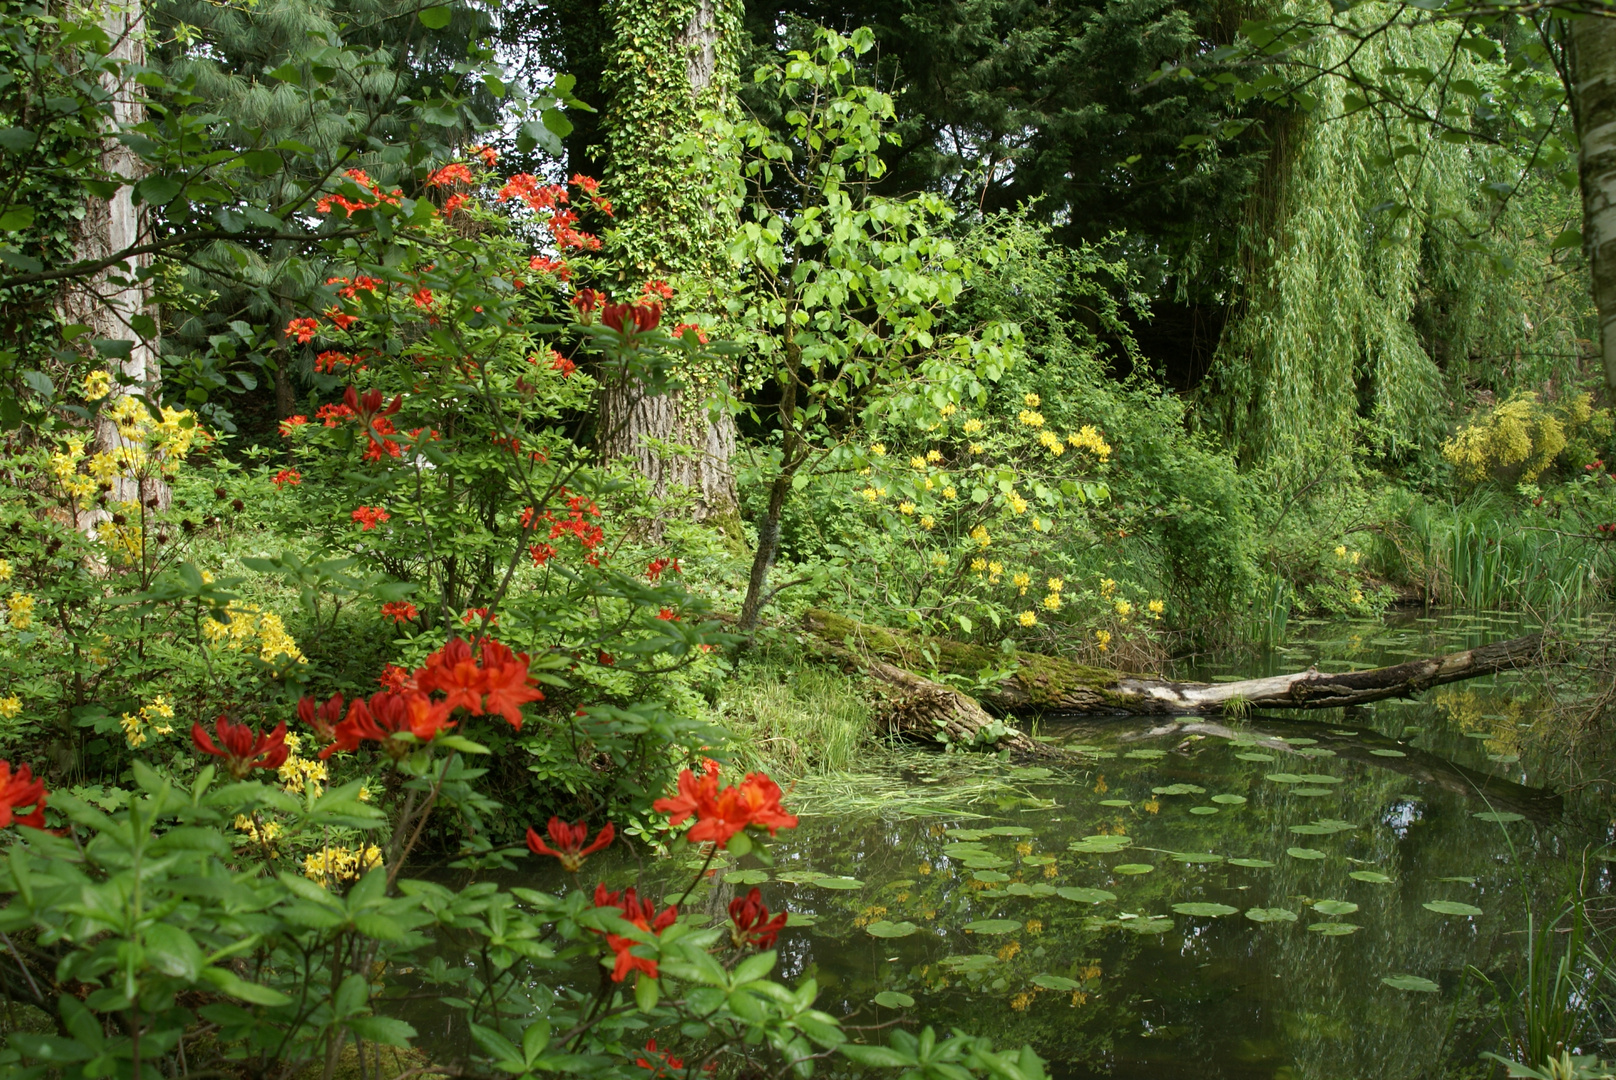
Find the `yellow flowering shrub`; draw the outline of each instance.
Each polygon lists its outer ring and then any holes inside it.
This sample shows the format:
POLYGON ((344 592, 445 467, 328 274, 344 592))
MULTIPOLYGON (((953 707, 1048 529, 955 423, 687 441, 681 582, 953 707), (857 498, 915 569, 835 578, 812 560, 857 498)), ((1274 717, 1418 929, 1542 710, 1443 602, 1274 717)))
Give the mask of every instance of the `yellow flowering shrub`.
POLYGON ((1489 479, 1518 479, 1529 484, 1550 468, 1585 428, 1595 434, 1608 435, 1611 427, 1610 410, 1594 410, 1586 392, 1552 404, 1545 404, 1536 393, 1523 393, 1476 416, 1442 446, 1443 455, 1462 481, 1474 483, 1489 479))

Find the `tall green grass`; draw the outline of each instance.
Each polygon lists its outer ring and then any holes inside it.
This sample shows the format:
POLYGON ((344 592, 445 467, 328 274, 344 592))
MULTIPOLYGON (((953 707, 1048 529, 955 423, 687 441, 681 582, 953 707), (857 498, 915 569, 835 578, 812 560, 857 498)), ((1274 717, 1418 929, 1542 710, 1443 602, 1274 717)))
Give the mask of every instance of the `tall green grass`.
POLYGON ((873 712, 860 682, 840 672, 766 661, 745 667, 726 688, 717 706, 721 721, 733 735, 729 749, 739 765, 748 770, 765 770, 778 780, 858 769, 874 734, 873 712))

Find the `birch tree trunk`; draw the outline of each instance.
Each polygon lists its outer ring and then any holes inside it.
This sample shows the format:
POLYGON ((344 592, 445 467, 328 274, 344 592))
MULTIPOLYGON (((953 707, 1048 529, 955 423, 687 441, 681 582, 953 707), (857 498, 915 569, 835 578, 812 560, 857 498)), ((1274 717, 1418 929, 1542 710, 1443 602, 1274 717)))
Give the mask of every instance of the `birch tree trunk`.
MULTIPOLYGON (((681 159, 673 151, 691 137, 711 147, 716 134, 700 120, 702 110, 714 110, 729 119, 738 115, 736 47, 741 8, 737 0, 617 0, 608 7, 615 29, 603 79, 609 98, 604 128, 610 132, 606 171, 622 217, 618 234, 628 257, 648 279, 666 278, 678 291, 663 322, 698 321, 708 333, 719 329, 720 314, 735 288, 726 246, 736 225, 735 210, 721 197, 733 166, 708 153, 681 159)), ((738 506, 732 460, 736 439, 735 419, 729 407, 731 373, 724 370, 678 372, 685 386, 675 394, 651 395, 632 380, 602 387, 597 447, 604 460, 628 459, 659 499, 686 489, 694 495, 693 517, 700 522, 733 517, 738 506)), ((647 522, 648 532, 659 532, 658 522, 647 522)))
MULTIPOLYGON (((135 207, 132 197, 133 186, 145 173, 143 162, 115 136, 146 119, 142 92, 128 71, 146 63, 143 0, 108 0, 102 24, 112 42, 111 56, 117 63, 117 72, 103 72, 100 81, 111 99, 106 118, 108 133, 102 144, 101 167, 108 173, 128 180, 109 199, 88 198, 75 241, 77 259, 103 260, 143 243, 151 237, 146 206, 135 207)), ((126 340, 134 342, 126 358, 114 358, 109 365, 115 382, 124 384, 125 392, 143 393, 154 398, 160 389, 160 369, 157 353, 156 309, 150 307, 151 285, 141 277, 151 264, 150 255, 139 255, 87 277, 70 281, 61 302, 66 321, 90 327, 85 339, 126 340), (152 319, 146 334, 136 328, 138 315, 152 319)), ((167 486, 155 478, 143 484, 126 476, 115 477, 109 499, 115 502, 152 502, 165 507, 170 497, 167 486)), ((94 426, 97 450, 110 451, 128 445, 115 424, 101 415, 94 426)), ((96 511, 80 524, 92 528, 107 512, 96 511)))
POLYGON ((1591 270, 1592 290, 1599 321, 1604 375, 1607 387, 1616 391, 1616 16, 1588 15, 1570 20, 1578 138, 1580 145, 1579 171, 1584 211, 1584 243, 1591 270))

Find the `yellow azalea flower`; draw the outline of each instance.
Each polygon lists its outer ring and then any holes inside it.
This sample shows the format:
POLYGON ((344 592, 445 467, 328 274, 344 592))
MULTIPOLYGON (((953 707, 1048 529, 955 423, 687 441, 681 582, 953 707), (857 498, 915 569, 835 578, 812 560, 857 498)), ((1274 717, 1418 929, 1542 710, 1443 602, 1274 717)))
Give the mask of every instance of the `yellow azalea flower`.
POLYGON ((0 583, 9 582, 13 575, 13 566, 8 560, 0 559, 0 583))
POLYGON ((879 494, 876 488, 872 486, 868 486, 859 493, 868 501, 874 503, 879 499, 879 494))
POLYGON ((950 417, 958 411, 957 405, 950 403, 944 405, 939 411, 940 415, 945 419, 950 417))
POLYGON ((1029 506, 1028 502, 1019 494, 1012 492, 1007 498, 1008 506, 1017 514, 1025 513, 1029 506))
POLYGON ((1012 577, 1012 585, 1018 589, 1018 595, 1025 595, 1030 587, 1031 581, 1030 575, 1024 572, 1017 572, 1012 577))
POLYGON ((12 695, 0 699, 0 718, 9 720, 14 719, 19 715, 22 709, 22 701, 18 695, 12 695))
POLYGON ((1030 410, 1023 410, 1018 413, 1018 421, 1024 425, 1035 429, 1043 427, 1045 423, 1045 419, 1041 413, 1030 410))
POLYGON ((1364 600, 1364 595, 1362 591, 1354 588, 1349 601, 1355 605, 1363 604, 1364 600))
POLYGON ((1345 560, 1347 557, 1347 548, 1343 545, 1338 545, 1334 550, 1334 554, 1339 559, 1345 560))
POLYGON ((1133 609, 1131 604, 1128 600, 1119 598, 1114 603, 1114 609, 1119 617, 1126 619, 1131 613, 1133 609))
POLYGON ((980 432, 984 429, 984 425, 981 420, 974 418, 970 418, 965 421, 962 427, 964 434, 969 435, 973 435, 980 432))
POLYGON ((1041 532, 1047 531, 1051 523, 1037 516, 1033 516, 1032 525, 1035 530, 1041 532))
POLYGON ((1038 394, 1034 393, 1028 393, 1024 395, 1024 403, 1030 408, 1036 408, 1040 406, 1041 400, 1038 394))
POLYGON ((957 490, 951 485, 943 488, 942 494, 945 499, 951 500, 957 497, 957 490))
POLYGON ((1116 583, 1113 579, 1105 578, 1100 582, 1100 592, 1102 597, 1108 597, 1115 591, 1116 583))
POLYGON ((1058 593, 1062 591, 1064 584, 1063 579, 1059 577, 1052 577, 1047 580, 1046 584, 1049 591, 1053 593, 1058 593))
POLYGON ((1024 925, 1025 931, 1029 934, 1038 934, 1042 932, 1043 926, 1041 920, 1035 918, 1026 920, 1024 925))
POLYGON ((923 470, 926 466, 926 458, 917 454, 910 459, 910 465, 917 470, 923 470))
POLYGON ((19 631, 26 631, 31 627, 36 600, 33 596, 20 592, 13 592, 7 603, 10 628, 19 631))
POLYGON ((987 566, 986 560, 980 557, 971 559, 970 568, 971 572, 979 573, 983 572, 987 566))
POLYGON ((932 565, 939 569, 947 568, 949 560, 947 555, 939 552, 932 555, 930 560, 932 565))
POLYGON ((994 560, 988 563, 988 570, 995 583, 1004 571, 1004 567, 1001 561, 994 560))
POLYGON ((969 452, 974 455, 978 455, 983 453, 984 447, 982 443, 976 442, 978 443, 971 443, 969 447, 969 452))
POLYGON ((939 450, 934 449, 927 451, 926 460, 931 463, 940 463, 943 459, 943 455, 939 450))
POLYGON ((1018 621, 1021 626, 1029 628, 1035 626, 1038 620, 1036 615, 1032 610, 1028 610, 1021 613, 1018 617, 1018 621))
POLYGON ((1061 596, 1057 593, 1050 593, 1044 598, 1042 602, 1045 608, 1052 612, 1059 611, 1062 605, 1061 596))
POLYGON ((86 401, 98 401, 110 395, 112 388, 112 381, 109 373, 104 370, 95 370, 86 375, 81 384, 81 392, 86 401))
POLYGON ((1349 554, 1349 561, 1354 565, 1358 565, 1361 558, 1361 552, 1354 550, 1349 554))
POLYGON ((878 457, 884 457, 888 451, 883 443, 878 442, 871 445, 870 450, 871 455, 878 457))
POLYGON ((1107 460, 1112 452, 1112 448, 1093 426, 1083 426, 1079 432, 1068 436, 1068 444, 1075 449, 1087 449, 1103 462, 1107 460))
POLYGON ((1154 616, 1160 617, 1164 612, 1165 608, 1164 602, 1158 599, 1149 601, 1147 605, 1149 612, 1154 616))
POLYGON ((992 542, 989 534, 985 527, 979 524, 971 530, 969 535, 971 539, 977 542, 981 547, 985 548, 989 546, 992 542))
POLYGON ((921 527, 926 530, 932 530, 935 526, 935 519, 930 515, 922 515, 919 520, 921 527))
POLYGON ((909 501, 904 501, 899 504, 898 509, 900 513, 906 516, 914 515, 915 509, 915 504, 909 501))
POLYGON ((1109 631, 1103 630, 1096 630, 1095 637, 1098 648, 1102 652, 1107 651, 1109 645, 1112 637, 1109 631))

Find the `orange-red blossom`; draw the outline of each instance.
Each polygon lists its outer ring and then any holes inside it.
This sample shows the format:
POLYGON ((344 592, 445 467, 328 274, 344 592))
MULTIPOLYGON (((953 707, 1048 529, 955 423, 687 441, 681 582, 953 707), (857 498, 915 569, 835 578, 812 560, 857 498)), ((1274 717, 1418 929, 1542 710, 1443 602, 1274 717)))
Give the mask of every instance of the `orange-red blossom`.
POLYGON ((720 785, 718 763, 709 760, 700 778, 688 768, 680 772, 675 796, 655 800, 652 808, 670 814, 670 825, 677 826, 693 816, 697 821, 686 836, 693 842, 711 841, 723 846, 736 834, 751 826, 766 828, 772 836, 779 828, 795 828, 798 817, 784 811, 780 805, 781 789, 765 773, 749 773, 738 786, 720 785))

